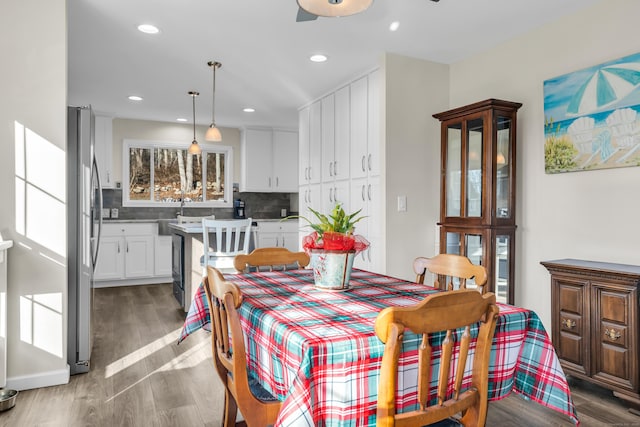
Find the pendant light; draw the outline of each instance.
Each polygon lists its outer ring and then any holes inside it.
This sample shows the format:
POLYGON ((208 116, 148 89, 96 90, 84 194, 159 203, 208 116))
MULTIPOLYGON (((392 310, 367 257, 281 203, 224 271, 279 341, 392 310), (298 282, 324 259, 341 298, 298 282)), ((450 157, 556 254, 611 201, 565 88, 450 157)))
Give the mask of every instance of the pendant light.
POLYGON ((210 126, 205 135, 205 140, 210 141, 218 142, 222 141, 222 136, 220 130, 216 127, 215 122, 215 101, 216 79, 216 69, 221 67, 222 63, 215 61, 209 61, 207 65, 213 69, 213 81, 212 112, 212 120, 210 126))
POLYGON ((297 0, 298 5, 307 12, 314 15, 326 17, 336 17, 352 15, 359 13, 367 9, 372 4, 373 0, 297 0))
POLYGON ((196 125, 195 120, 196 122, 195 113, 195 99, 200 93, 196 91, 189 91, 188 94, 192 97, 193 109, 193 141, 188 149, 188 153, 192 155, 196 155, 201 154, 201 149, 196 139, 196 125))

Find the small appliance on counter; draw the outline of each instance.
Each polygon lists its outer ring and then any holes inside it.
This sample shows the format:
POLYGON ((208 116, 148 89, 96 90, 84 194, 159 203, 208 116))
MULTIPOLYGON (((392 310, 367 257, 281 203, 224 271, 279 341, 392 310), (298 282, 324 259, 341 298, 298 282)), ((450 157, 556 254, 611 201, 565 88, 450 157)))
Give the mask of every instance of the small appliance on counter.
POLYGON ((237 219, 245 219, 246 217, 245 206, 245 202, 240 199, 236 199, 234 202, 234 218, 237 219))

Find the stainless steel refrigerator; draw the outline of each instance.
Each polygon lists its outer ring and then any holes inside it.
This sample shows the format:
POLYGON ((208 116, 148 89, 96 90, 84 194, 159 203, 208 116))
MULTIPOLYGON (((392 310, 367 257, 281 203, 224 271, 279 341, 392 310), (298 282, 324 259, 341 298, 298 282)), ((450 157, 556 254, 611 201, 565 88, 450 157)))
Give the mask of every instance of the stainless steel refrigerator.
POLYGON ((89 371, 92 346, 92 331, 91 322, 93 299, 93 276, 97 259, 102 225, 102 193, 99 174, 95 157, 94 140, 94 117, 91 107, 68 107, 67 116, 68 125, 67 158, 67 224, 68 314, 68 361, 71 375, 89 371))

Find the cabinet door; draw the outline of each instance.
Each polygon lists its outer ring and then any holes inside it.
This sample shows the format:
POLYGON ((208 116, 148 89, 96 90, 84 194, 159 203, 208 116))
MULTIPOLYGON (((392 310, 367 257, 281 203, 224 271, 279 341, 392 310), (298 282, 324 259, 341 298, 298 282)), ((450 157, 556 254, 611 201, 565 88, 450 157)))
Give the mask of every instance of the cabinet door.
POLYGON ((100 243, 99 254, 94 275, 94 280, 115 280, 124 278, 124 251, 125 247, 124 238, 117 236, 103 236, 100 243))
POLYGON ((554 346, 560 360, 565 368, 584 375, 590 375, 590 344, 589 335, 590 331, 588 303, 589 299, 588 290, 588 281, 557 275, 552 278, 552 300, 557 306, 553 307, 552 318, 552 334, 554 346))
POLYGON ((279 237, 279 233, 273 232, 258 232, 258 248, 273 247, 279 247, 280 238, 279 237))
POLYGON ((281 192, 289 192, 293 193, 298 191, 298 137, 296 132, 277 130, 273 130, 273 156, 272 191, 281 192))
POLYGON ((382 82, 380 69, 369 74, 368 79, 368 89, 367 100, 368 104, 367 113, 367 170, 369 175, 376 176, 380 174, 380 163, 379 158, 381 139, 382 113, 381 106, 381 90, 382 82))
POLYGON ((350 157, 350 88, 347 86, 338 90, 335 94, 335 142, 334 153, 333 176, 335 180, 349 179, 350 157))
POLYGON ((143 236, 127 236, 125 240, 125 278, 147 278, 154 275, 154 236, 149 235, 143 236))
POLYGON ((154 260, 154 274, 157 276, 172 276, 172 236, 155 236, 154 260))
POLYGON ((635 287, 592 281, 591 285, 592 289, 593 331, 595 362, 593 378, 626 389, 636 391, 638 386, 637 355, 637 292, 635 287))
POLYGON ((322 142, 321 137, 321 102, 318 101, 311 105, 310 114, 310 128, 309 151, 309 184, 316 184, 321 182, 321 146, 322 142))
POLYGON ((299 111, 298 128, 298 152, 299 164, 298 169, 299 171, 298 182, 300 186, 308 184, 309 180, 308 176, 310 164, 310 107, 305 107, 299 111))
POLYGON ((364 77, 350 84, 350 165, 350 174, 351 178, 357 178, 367 176, 368 151, 367 150, 367 111, 368 107, 367 96, 367 78, 364 77))
POLYGON ((272 131, 263 129, 244 129, 242 144, 242 191, 273 191, 272 174, 272 131))
POLYGON ((332 93, 321 100, 321 104, 322 112, 321 117, 322 129, 321 133, 322 149, 322 163, 321 178, 323 183, 334 181, 335 142, 335 99, 332 93))
POLYGON ((112 159, 112 118, 110 117, 96 115, 94 124, 95 126, 95 156, 98 168, 100 174, 101 184, 103 188, 113 188, 114 184, 112 169, 113 160, 112 159))

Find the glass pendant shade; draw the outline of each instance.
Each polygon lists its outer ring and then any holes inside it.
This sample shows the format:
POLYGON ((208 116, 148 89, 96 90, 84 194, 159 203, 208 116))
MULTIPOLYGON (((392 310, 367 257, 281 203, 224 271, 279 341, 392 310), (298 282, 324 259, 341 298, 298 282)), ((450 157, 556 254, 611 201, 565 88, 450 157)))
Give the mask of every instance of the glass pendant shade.
POLYGON ((206 64, 213 69, 213 73, 212 89, 212 119, 211 124, 205 135, 205 140, 209 141, 218 142, 222 141, 222 136, 220 130, 216 127, 215 122, 215 103, 216 81, 216 69, 221 67, 223 65, 219 62, 215 61, 210 61, 206 64))
POLYGON ((218 142, 222 141, 222 136, 220 130, 212 123, 210 127, 208 129, 205 135, 205 140, 209 141, 218 142))
POLYGON ((196 139, 196 124, 195 122, 196 118, 195 113, 195 99, 200 93, 196 91, 191 91, 187 93, 192 96, 193 112, 193 139, 191 144, 188 149, 188 153, 194 155, 201 154, 201 149, 196 139))
POLYGON ((372 4, 373 0, 297 0, 298 5, 307 12, 317 16, 330 17, 336 17, 352 15, 359 13, 367 9, 372 4))
POLYGON ((197 141, 194 139, 188 149, 188 153, 192 155, 197 155, 201 154, 201 149, 197 141))

